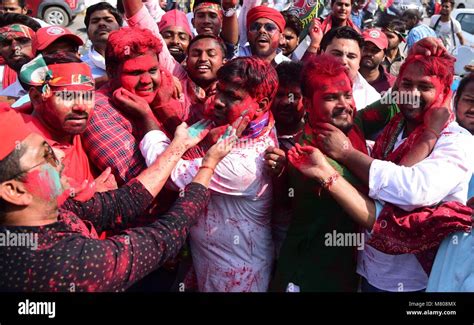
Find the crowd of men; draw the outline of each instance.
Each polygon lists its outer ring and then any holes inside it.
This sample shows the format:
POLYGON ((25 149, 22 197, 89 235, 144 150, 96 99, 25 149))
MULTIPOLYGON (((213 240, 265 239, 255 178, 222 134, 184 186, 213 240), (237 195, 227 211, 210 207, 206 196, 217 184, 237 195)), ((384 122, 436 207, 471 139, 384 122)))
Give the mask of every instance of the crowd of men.
POLYGON ((0 291, 78 291, 321 292, 474 291, 474 240, 471 233, 474 186, 474 76, 469 65, 459 85, 454 82, 454 59, 450 50, 464 42, 458 22, 449 19, 454 1, 443 0, 440 15, 432 17, 431 26, 424 25, 417 10, 406 10, 400 18, 385 19, 380 27, 365 28, 358 17, 365 5, 347 0, 331 0, 328 17, 316 17, 305 27, 293 7, 280 13, 280 2, 262 4, 262 0, 194 0, 191 15, 175 9, 167 11, 155 0, 122 0, 117 9, 104 1, 87 8, 84 21, 91 46, 80 54, 84 41, 64 26, 44 26, 26 14, 24 0, 1 0, 0 29, 1 83, 0 110, 0 291))

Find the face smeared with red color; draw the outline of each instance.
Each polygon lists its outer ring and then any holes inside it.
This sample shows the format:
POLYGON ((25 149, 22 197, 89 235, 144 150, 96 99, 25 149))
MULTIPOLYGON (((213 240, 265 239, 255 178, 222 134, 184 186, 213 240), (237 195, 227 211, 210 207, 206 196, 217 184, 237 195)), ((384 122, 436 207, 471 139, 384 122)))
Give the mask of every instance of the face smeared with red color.
POLYGON ((157 55, 151 51, 147 51, 145 54, 126 60, 119 68, 117 73, 120 84, 115 86, 117 87, 121 86, 131 92, 145 99, 149 103, 151 103, 155 97, 161 83, 161 73, 157 55))
POLYGON ((321 76, 321 80, 313 95, 308 113, 310 125, 314 126, 317 123, 329 123, 337 127, 341 130, 346 133, 352 128, 355 109, 355 105, 352 96, 352 88, 349 77, 345 74, 333 77, 321 76))
POLYGON ((51 87, 52 92, 50 97, 44 98, 38 95, 38 99, 33 99, 38 118, 51 130, 63 136, 69 136, 83 133, 86 127, 92 112, 95 102, 94 89, 85 90, 81 87, 67 86, 69 87, 51 87))
POLYGON ((424 113, 436 100, 440 100, 443 93, 443 87, 439 78, 435 76, 427 76, 421 64, 414 62, 408 66, 399 77, 399 91, 410 93, 412 98, 417 99, 418 100, 412 100, 412 103, 402 103, 398 105, 402 113, 407 120, 412 122, 419 123, 423 122, 424 113))
POLYGON ((227 83, 219 81, 217 85, 217 92, 215 98, 213 114, 213 120, 218 126, 232 123, 246 111, 245 116, 248 116, 250 120, 254 119, 259 106, 255 99, 251 97, 249 93, 241 88, 231 83, 227 83))
POLYGON ((254 55, 263 59, 271 58, 272 60, 274 55, 276 55, 276 51, 279 46, 281 36, 281 32, 276 24, 272 20, 265 18, 260 18, 256 20, 251 24, 252 25, 247 27, 249 30, 247 34, 252 53, 254 55), (267 31, 264 26, 265 24, 269 24, 275 27, 272 31, 267 31), (259 23, 261 25, 259 29, 255 30, 251 27, 255 24, 256 27, 259 23))

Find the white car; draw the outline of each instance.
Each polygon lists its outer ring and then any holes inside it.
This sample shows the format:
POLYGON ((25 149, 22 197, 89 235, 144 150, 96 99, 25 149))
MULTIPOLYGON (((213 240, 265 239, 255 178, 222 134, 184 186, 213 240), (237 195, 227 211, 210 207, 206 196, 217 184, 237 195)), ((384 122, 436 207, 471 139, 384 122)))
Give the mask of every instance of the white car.
POLYGON ((467 45, 474 46, 474 9, 456 9, 451 13, 451 17, 459 21, 461 25, 462 31, 463 36, 467 45))

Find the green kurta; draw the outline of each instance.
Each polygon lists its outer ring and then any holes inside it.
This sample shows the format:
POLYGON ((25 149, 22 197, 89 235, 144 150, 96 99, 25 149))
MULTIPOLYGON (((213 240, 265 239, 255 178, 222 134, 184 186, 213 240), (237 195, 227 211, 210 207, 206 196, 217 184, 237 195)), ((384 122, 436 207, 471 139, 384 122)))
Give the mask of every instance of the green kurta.
MULTIPOLYGON (((272 291, 280 291, 293 290, 288 286, 289 282, 299 286, 301 292, 316 291, 356 291, 358 286, 358 277, 356 273, 357 251, 357 246, 326 246, 328 236, 333 236, 334 231, 338 234, 355 234, 360 232, 360 228, 327 192, 323 191, 319 197, 317 193, 318 183, 305 177, 291 166, 289 172, 290 188, 294 188, 293 208, 294 216, 281 250, 274 278, 270 287, 272 291)), ((394 115, 399 111, 396 105, 382 105, 379 101, 358 112, 355 121, 359 128, 367 134, 373 134, 381 131, 394 115)), ((362 184, 348 169, 331 159, 327 158, 330 164, 350 183, 357 188, 361 188, 362 184)))

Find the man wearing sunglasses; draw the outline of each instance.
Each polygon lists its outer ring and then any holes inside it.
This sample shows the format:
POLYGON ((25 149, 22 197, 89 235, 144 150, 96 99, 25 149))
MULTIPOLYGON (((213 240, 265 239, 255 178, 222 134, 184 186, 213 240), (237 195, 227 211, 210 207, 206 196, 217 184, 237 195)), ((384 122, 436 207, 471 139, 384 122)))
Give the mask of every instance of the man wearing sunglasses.
POLYGON ((0 263, 2 270, 0 281, 0 291, 55 291, 71 292, 88 291, 123 291, 152 271, 157 269, 170 258, 176 255, 186 239, 189 230, 206 207, 210 194, 207 188, 216 165, 232 148, 235 138, 230 138, 212 147, 203 159, 207 168, 202 168, 186 188, 183 197, 178 200, 169 211, 154 222, 145 227, 127 229, 118 235, 98 241, 97 231, 109 229, 123 229, 146 209, 164 185, 177 161, 187 149, 197 144, 203 137, 195 136, 183 124, 179 126, 169 147, 156 162, 118 190, 102 193, 96 193, 93 199, 83 203, 72 199, 64 200, 68 193, 63 186, 61 175, 63 166, 45 139, 30 128, 31 117, 10 109, 0 111, 0 137, 2 141, 0 148, 0 234, 5 238, 28 238, 20 242, 7 240, 0 247, 0 263))
POLYGON ((285 28, 285 20, 282 14, 278 11, 272 8, 265 6, 257 6, 248 11, 247 18, 247 36, 249 44, 239 48, 239 56, 255 56, 268 62, 275 66, 284 61, 292 61, 287 57, 285 56, 279 46, 280 39, 283 37, 282 34, 285 28))

